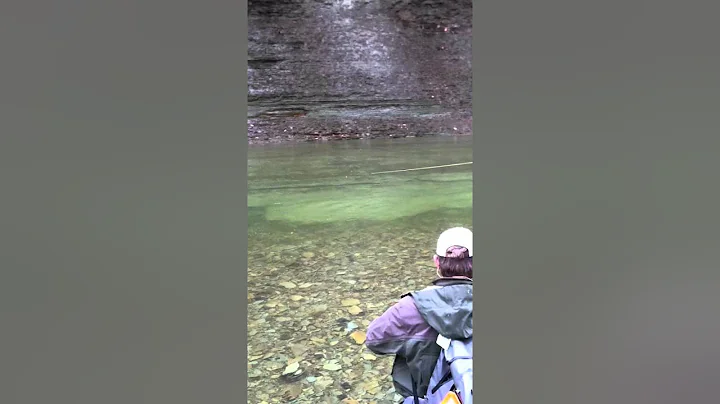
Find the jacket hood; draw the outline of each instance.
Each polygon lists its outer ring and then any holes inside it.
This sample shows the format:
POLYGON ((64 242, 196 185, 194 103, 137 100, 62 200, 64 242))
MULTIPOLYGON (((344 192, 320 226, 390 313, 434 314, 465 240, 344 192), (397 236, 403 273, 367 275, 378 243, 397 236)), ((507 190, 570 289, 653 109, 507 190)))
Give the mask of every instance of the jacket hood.
POLYGON ((451 339, 463 339, 472 337, 472 280, 440 278, 434 282, 435 286, 416 292, 410 293, 418 310, 425 321, 440 334, 451 339))

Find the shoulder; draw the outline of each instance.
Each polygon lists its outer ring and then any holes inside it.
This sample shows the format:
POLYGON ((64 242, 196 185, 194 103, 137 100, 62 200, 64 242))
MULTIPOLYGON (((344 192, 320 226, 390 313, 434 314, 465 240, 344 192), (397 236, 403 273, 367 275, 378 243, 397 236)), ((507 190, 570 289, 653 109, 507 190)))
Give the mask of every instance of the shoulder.
POLYGON ((414 322, 416 318, 422 319, 416 306, 412 295, 408 294, 403 296, 400 300, 387 310, 384 315, 394 318, 396 322, 402 324, 410 322, 410 323, 414 322))
POLYGON ((403 297, 380 316, 373 321, 368 327, 368 338, 380 338, 410 336, 428 327, 415 304, 413 297, 408 295, 403 297))
POLYGON ((414 302, 414 300, 411 293, 402 296, 401 298, 394 306, 398 308, 399 309, 403 309, 407 310, 415 307, 414 302))

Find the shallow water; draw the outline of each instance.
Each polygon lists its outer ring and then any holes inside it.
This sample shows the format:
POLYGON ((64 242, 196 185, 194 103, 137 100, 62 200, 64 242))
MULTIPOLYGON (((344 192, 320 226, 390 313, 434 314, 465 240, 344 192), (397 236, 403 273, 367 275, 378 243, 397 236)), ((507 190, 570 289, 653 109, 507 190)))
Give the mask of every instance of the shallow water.
POLYGON ((249 403, 286 402, 306 403, 329 402, 393 403, 397 401, 389 376, 393 358, 375 356, 362 345, 366 326, 405 292, 421 288, 434 279, 432 256, 437 235, 446 228, 458 225, 472 228, 472 165, 411 172, 370 175, 374 172, 472 161, 471 136, 388 140, 368 140, 273 146, 250 147, 248 159, 249 250, 248 255, 248 299, 249 403))

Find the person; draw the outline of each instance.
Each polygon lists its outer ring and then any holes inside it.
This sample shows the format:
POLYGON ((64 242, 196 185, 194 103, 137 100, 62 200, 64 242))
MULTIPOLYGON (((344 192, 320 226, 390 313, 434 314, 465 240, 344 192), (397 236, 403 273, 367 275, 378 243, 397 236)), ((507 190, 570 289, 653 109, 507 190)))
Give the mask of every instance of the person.
POLYGON ((401 296, 400 300, 376 319, 371 322, 367 329, 365 345, 374 353, 382 355, 396 355, 391 373, 396 392, 403 396, 404 401, 415 394, 419 397, 424 397, 427 392, 431 375, 436 365, 441 349, 437 342, 438 334, 450 339, 466 339, 472 337, 472 233, 468 228, 456 227, 444 231, 437 240, 436 252, 433 258, 438 278, 427 288, 401 296))

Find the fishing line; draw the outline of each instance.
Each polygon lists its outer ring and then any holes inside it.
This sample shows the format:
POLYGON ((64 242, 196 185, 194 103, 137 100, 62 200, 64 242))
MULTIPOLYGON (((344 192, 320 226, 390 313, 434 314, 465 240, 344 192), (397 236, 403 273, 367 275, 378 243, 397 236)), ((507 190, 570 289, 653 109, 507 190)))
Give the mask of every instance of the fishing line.
POLYGON ((443 165, 426 167, 415 168, 398 170, 386 171, 371 173, 370 175, 382 174, 391 173, 402 172, 422 170, 426 170, 430 169, 448 167, 466 165, 474 163, 472 162, 465 162, 463 163, 459 163, 443 165))

